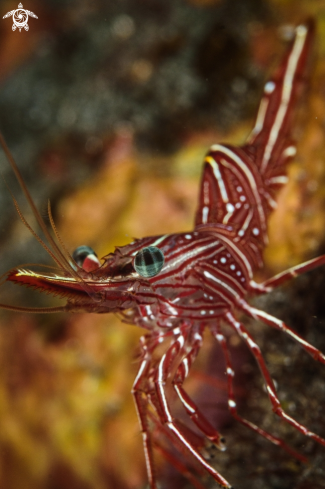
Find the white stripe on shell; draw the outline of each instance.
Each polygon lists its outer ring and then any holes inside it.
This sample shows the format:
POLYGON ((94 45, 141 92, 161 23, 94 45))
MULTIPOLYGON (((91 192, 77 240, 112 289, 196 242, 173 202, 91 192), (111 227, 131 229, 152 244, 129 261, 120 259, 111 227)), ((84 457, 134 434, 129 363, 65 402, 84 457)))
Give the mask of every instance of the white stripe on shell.
POLYGON ((209 272, 205 270, 203 273, 207 278, 212 280, 220 285, 234 296, 237 300, 240 299, 239 295, 236 293, 234 289, 233 289, 224 282, 213 275, 209 272))
POLYGON ((187 377, 189 372, 189 368, 188 359, 186 358, 184 358, 182 362, 184 367, 185 372, 184 374, 185 378, 187 377))
POLYGON ((269 98, 267 97, 263 97, 260 103, 255 125, 248 139, 249 140, 256 136, 260 133, 263 128, 265 117, 269 102, 269 98))
POLYGON ((215 243, 215 242, 209 245, 203 246, 199 248, 195 248, 192 250, 185 253, 182 253, 180 257, 176 258, 174 261, 170 261, 165 265, 164 269, 164 273, 170 269, 175 267, 180 263, 189 259, 193 258, 203 252, 204 252, 209 249, 215 247, 219 247, 221 248, 215 252, 219 253, 224 250, 223 246, 220 247, 220 242, 215 243))
POLYGON ((205 224, 208 222, 209 208, 208 206, 204 206, 202 209, 202 223, 205 224))
POLYGON ((172 422, 174 420, 173 419, 169 410, 169 409, 166 398, 163 385, 163 364, 166 357, 166 353, 160 362, 158 369, 158 383, 157 381, 159 392, 160 390, 160 396, 162 401, 164 412, 167 418, 168 422, 172 422))
POLYGON ((234 252, 237 257, 241 260, 248 274, 250 279, 252 279, 253 273, 252 275, 252 270, 249 262, 246 257, 231 240, 224 236, 222 236, 221 238, 220 236, 220 241, 224 241, 234 252))
POLYGON ((266 169, 272 154, 273 149, 277 139, 287 112, 288 107, 293 88, 293 81, 299 60, 305 43, 307 32, 307 27, 301 25, 296 28, 296 37, 292 51, 290 55, 284 78, 280 104, 272 127, 270 132, 268 141, 265 150, 261 166, 261 172, 265 172, 266 169))
MULTIPOLYGON (((161 236, 158 238, 152 243, 147 245, 148 246, 153 246, 157 247, 160 244, 167 238, 171 235, 167 234, 162 236, 161 236)), ((131 256, 135 256, 140 250, 139 249, 135 251, 131 254, 131 256)), ((145 247, 144 245, 143 248, 145 247)))
POLYGON ((141 377, 142 377, 144 371, 148 362, 146 359, 142 361, 133 385, 136 385, 141 377))
POLYGON ((165 240, 165 238, 169 237, 169 234, 165 234, 167 235, 164 235, 159 238, 150 245, 151 246, 156 246, 156 247, 160 244, 165 240))
MULTIPOLYGON (((212 242, 211 241, 211 236, 207 235, 204 236, 199 238, 194 242, 195 241, 189 241, 183 242, 182 246, 178 248, 173 248, 165 253, 165 258, 169 260, 171 260, 174 256, 178 257, 179 254, 185 254, 192 249, 195 249, 196 246, 199 245, 212 242)), ((215 240, 214 242, 215 245, 218 244, 215 240)))
POLYGON ((175 389, 179 397, 179 398, 186 409, 188 411, 192 414, 194 414, 196 412, 195 409, 190 406, 183 397, 180 391, 178 386, 176 385, 174 385, 174 389, 175 389))
POLYGON ((272 209, 276 209, 277 207, 277 203, 271 196, 268 192, 264 191, 263 193, 265 198, 267 201, 269 205, 272 209))
POLYGON ((267 184, 286 184, 288 181, 288 177, 284 175, 280 176, 278 176, 270 178, 267 180, 267 184))
MULTIPOLYGON (((255 179, 252 173, 244 162, 235 152, 228 148, 222 145, 216 144, 211 146, 210 150, 219 152, 223 153, 233 160, 233 162, 236 163, 246 177, 250 186, 251 190, 254 195, 260 219, 262 229, 265 230, 266 228, 266 223, 265 216, 260 196, 256 184, 255 179)), ((229 164, 225 160, 221 160, 221 163, 225 166, 229 167, 229 164)))
POLYGON ((254 209, 250 208, 245 220, 242 227, 241 228, 238 232, 238 234, 240 237, 244 236, 245 233, 253 217, 253 210, 254 209))
POLYGON ((207 156, 205 159, 206 163, 207 162, 211 165, 213 172, 217 180, 219 187, 221 195, 221 197, 224 203, 230 202, 229 201, 229 200, 225 184, 223 180, 222 176, 220 172, 219 166, 212 156, 207 156))

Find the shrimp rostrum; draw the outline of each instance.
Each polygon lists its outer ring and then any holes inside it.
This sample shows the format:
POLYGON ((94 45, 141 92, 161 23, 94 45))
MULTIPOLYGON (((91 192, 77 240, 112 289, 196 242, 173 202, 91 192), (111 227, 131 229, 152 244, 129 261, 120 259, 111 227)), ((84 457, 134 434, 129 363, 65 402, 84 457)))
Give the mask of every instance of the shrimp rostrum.
MULTIPOLYGON (((204 330, 208 328, 219 344, 225 360, 228 385, 228 404, 231 414, 241 423, 302 461, 306 459, 283 441, 238 414, 233 385, 234 373, 227 337, 222 330, 225 324, 237 333, 252 353, 261 371, 273 411, 284 421, 304 435, 325 446, 325 440, 291 417, 282 407, 262 353, 249 331, 239 319, 239 313, 243 313, 289 335, 318 362, 325 363, 325 356, 282 321, 250 305, 247 297, 266 293, 294 277, 324 264, 324 255, 289 269, 261 283, 255 283, 253 275, 263 264, 262 254, 267 242, 267 220, 276 203, 276 193, 287 180, 286 167, 297 151, 292 142, 291 129, 296 105, 304 89, 314 37, 314 26, 311 20, 296 27, 294 36, 281 63, 265 86, 253 131, 242 147, 215 143, 205 157, 194 228, 191 232, 141 238, 116 250, 100 261, 90 248, 81 245, 71 256, 65 249, 49 212, 53 233, 48 230, 35 206, 2 136, 1 143, 27 199, 46 238, 46 243, 40 239, 25 220, 16 202, 16 207, 21 219, 55 261, 58 268, 55 274, 17 267, 9 271, 5 280, 31 287, 66 299, 66 304, 58 307, 35 309, 0 304, 4 308, 28 312, 90 312, 97 313, 120 312, 127 321, 147 330, 140 343, 141 356, 139 369, 132 390, 141 429, 150 488, 157 488, 154 460, 155 431, 166 434, 178 450, 188 454, 224 488, 231 488, 230 484, 208 461, 191 428, 173 417, 167 386, 174 389, 190 421, 207 441, 223 451, 225 447, 224 439, 186 391, 183 384, 200 350, 204 330), (158 360, 152 356, 162 341, 166 343, 165 351, 158 360)), ((175 466, 191 477, 185 466, 175 460, 175 466)), ((202 487, 197 478, 192 478, 196 487, 202 487)))

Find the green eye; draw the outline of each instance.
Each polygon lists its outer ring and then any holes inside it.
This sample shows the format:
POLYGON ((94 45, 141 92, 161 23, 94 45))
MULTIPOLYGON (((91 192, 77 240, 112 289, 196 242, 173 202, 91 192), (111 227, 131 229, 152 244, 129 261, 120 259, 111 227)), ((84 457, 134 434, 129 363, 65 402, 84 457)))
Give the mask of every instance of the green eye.
POLYGON ((144 277, 152 277, 158 274, 161 270, 164 264, 164 256, 162 251, 158 248, 153 246, 149 246, 139 251, 135 256, 134 263, 134 267, 138 274, 144 277))

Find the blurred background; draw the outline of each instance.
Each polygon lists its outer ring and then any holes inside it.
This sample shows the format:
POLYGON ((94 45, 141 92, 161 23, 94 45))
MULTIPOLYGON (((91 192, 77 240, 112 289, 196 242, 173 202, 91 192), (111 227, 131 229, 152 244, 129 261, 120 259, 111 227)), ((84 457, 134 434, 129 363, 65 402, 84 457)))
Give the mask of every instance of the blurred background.
MULTIPOLYGON (((118 0, 111 2, 100 0, 24 0, 23 6, 39 18, 28 17, 29 31, 12 30, 12 17, 1 19, 6 13, 18 8, 17 0, 0 2, 0 127, 37 205, 46 221, 48 199, 63 242, 71 252, 80 244, 89 244, 101 257, 137 237, 191 230, 196 206, 202 161, 210 144, 222 141, 240 145, 251 130, 264 79, 279 59, 294 25, 309 15, 318 19, 314 69, 295 132, 299 141, 298 154, 289 171, 290 181, 279 197, 279 207, 270 222, 270 243, 260 280, 325 251, 324 241, 325 153, 325 0, 118 0)), ((0 489, 137 489, 147 487, 141 438, 130 390, 137 371, 137 344, 142 331, 111 315, 77 314, 31 315, 1 311, 0 324, 0 489)), ((243 415, 278 435, 310 457, 310 463, 302 467, 280 450, 228 418, 224 368, 220 353, 208 336, 187 388, 227 440, 228 451, 216 455, 215 466, 237 489, 297 489, 324 488, 324 449, 279 422, 271 411, 257 368, 237 338, 230 338, 236 365, 239 403, 243 415)), ((261 347, 279 389, 279 397, 288 413, 324 437, 325 371, 288 339, 253 322, 249 326, 261 347)), ((324 271, 317 271, 255 303, 285 320, 311 342, 325 351, 324 271)), ((47 254, 20 222, 4 180, 0 180, 0 273, 24 263, 51 263, 47 254)), ((5 283, 1 288, 1 302, 21 306, 50 306, 59 303, 48 296, 5 283)), ((158 471, 162 489, 191 488, 191 484, 158 455, 158 471)), ((30 223, 36 225, 6 159, 0 154, 0 170, 30 223)), ((215 487, 213 480, 202 478, 203 487, 215 487)))

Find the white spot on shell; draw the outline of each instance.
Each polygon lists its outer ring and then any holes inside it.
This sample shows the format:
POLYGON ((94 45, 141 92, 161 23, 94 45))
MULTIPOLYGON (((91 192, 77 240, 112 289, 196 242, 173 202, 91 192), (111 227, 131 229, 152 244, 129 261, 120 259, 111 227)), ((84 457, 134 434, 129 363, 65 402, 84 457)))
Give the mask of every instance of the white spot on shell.
POLYGON ((258 228, 254 228, 253 227, 252 232, 255 236, 259 235, 259 229, 258 228))
POLYGON ((231 270, 235 270, 235 268, 236 268, 234 264, 231 264, 230 267, 231 270))
POLYGON ((264 91, 266 94, 270 94, 274 91, 275 87, 275 83, 272 81, 270 81, 265 84, 264 91))
POLYGON ((297 151, 295 146, 290 146, 286 148, 283 152, 283 156, 286 157, 291 157, 295 156, 297 151))
POLYGON ((240 201, 244 202, 246 199, 247 198, 243 195, 242 195, 239 197, 240 201))
POLYGON ((227 259, 225 257, 221 257, 220 262, 224 264, 225 262, 226 264, 227 259))
POLYGON ((228 202, 226 205, 226 209, 228 211, 226 212, 233 213, 235 209, 234 205, 228 202))

